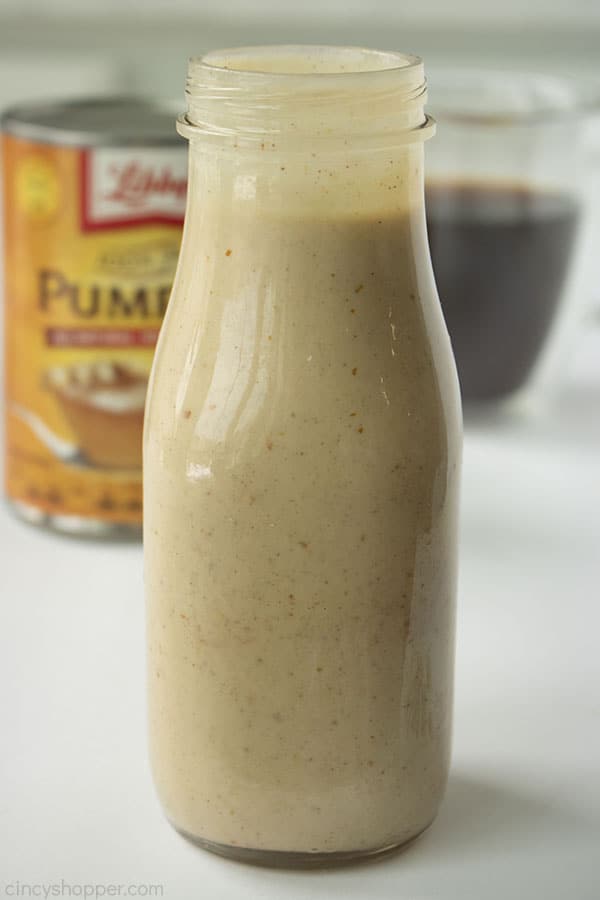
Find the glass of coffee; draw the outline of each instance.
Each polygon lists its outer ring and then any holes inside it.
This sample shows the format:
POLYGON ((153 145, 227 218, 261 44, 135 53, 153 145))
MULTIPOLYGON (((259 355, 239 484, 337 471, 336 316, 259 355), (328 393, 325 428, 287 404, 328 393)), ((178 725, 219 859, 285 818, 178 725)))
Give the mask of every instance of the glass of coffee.
POLYGON ((492 404, 514 396, 536 379, 567 294, 582 213, 585 109, 572 84, 559 78, 496 72, 458 70, 433 73, 430 79, 430 110, 438 122, 438 140, 427 156, 426 204, 429 239, 438 289, 454 350, 465 405, 492 404))

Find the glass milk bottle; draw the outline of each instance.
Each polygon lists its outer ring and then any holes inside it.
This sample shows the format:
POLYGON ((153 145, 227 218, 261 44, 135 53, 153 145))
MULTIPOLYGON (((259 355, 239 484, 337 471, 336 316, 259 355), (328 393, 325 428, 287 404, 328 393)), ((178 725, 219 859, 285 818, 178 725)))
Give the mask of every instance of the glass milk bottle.
POLYGON ((183 242, 171 300, 156 354, 146 412, 144 460, 145 570, 148 621, 151 760, 157 792, 174 828, 209 850, 258 863, 308 865, 376 854, 408 842, 432 823, 443 794, 449 766, 453 671, 458 487, 462 422, 455 368, 435 288, 427 245, 423 197, 423 143, 434 127, 423 111, 426 94, 422 62, 416 57, 351 48, 273 47, 216 52, 190 62, 186 114, 178 127, 190 142, 189 190, 183 242))

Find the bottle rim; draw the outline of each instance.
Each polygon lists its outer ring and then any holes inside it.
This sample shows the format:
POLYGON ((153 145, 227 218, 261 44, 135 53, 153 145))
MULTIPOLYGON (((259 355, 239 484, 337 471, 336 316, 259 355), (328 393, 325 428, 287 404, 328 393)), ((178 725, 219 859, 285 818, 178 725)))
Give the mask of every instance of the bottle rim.
POLYGON ((229 73, 228 77, 240 77, 256 79, 265 78, 284 81, 301 78, 321 79, 329 81, 336 77, 344 79, 354 76, 371 76, 377 73, 387 73, 401 71, 408 74, 411 69, 422 72, 423 64, 419 56, 398 51, 386 51, 354 45, 283 44, 279 45, 256 45, 228 48, 211 51, 201 56, 190 58, 188 75, 200 69, 229 73), (270 61, 270 67, 259 67, 262 62, 270 61))

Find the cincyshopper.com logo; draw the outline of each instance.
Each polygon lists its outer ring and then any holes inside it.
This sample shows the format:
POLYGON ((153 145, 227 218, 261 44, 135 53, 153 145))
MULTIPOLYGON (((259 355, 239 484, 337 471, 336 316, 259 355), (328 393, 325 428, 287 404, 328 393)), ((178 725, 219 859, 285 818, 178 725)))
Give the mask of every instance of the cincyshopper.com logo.
POLYGON ((83 900, 94 900, 111 897, 124 898, 162 898, 164 894, 164 885, 159 883, 98 883, 68 882, 63 879, 58 882, 31 882, 15 881, 4 884, 4 893, 5 897, 22 898, 41 898, 45 900, 52 898, 83 898, 83 900))

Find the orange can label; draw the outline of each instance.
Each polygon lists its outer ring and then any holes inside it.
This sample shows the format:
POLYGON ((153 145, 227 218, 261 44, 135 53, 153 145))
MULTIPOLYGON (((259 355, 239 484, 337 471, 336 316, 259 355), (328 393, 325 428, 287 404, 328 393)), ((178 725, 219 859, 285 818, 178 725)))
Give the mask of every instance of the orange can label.
POLYGON ((112 523, 137 524, 141 522, 141 453, 144 402, 153 349, 168 300, 180 244, 186 189, 186 152, 184 146, 79 148, 39 143, 5 134, 3 138, 4 181, 6 426, 5 485, 9 497, 55 516, 78 516, 112 523))

